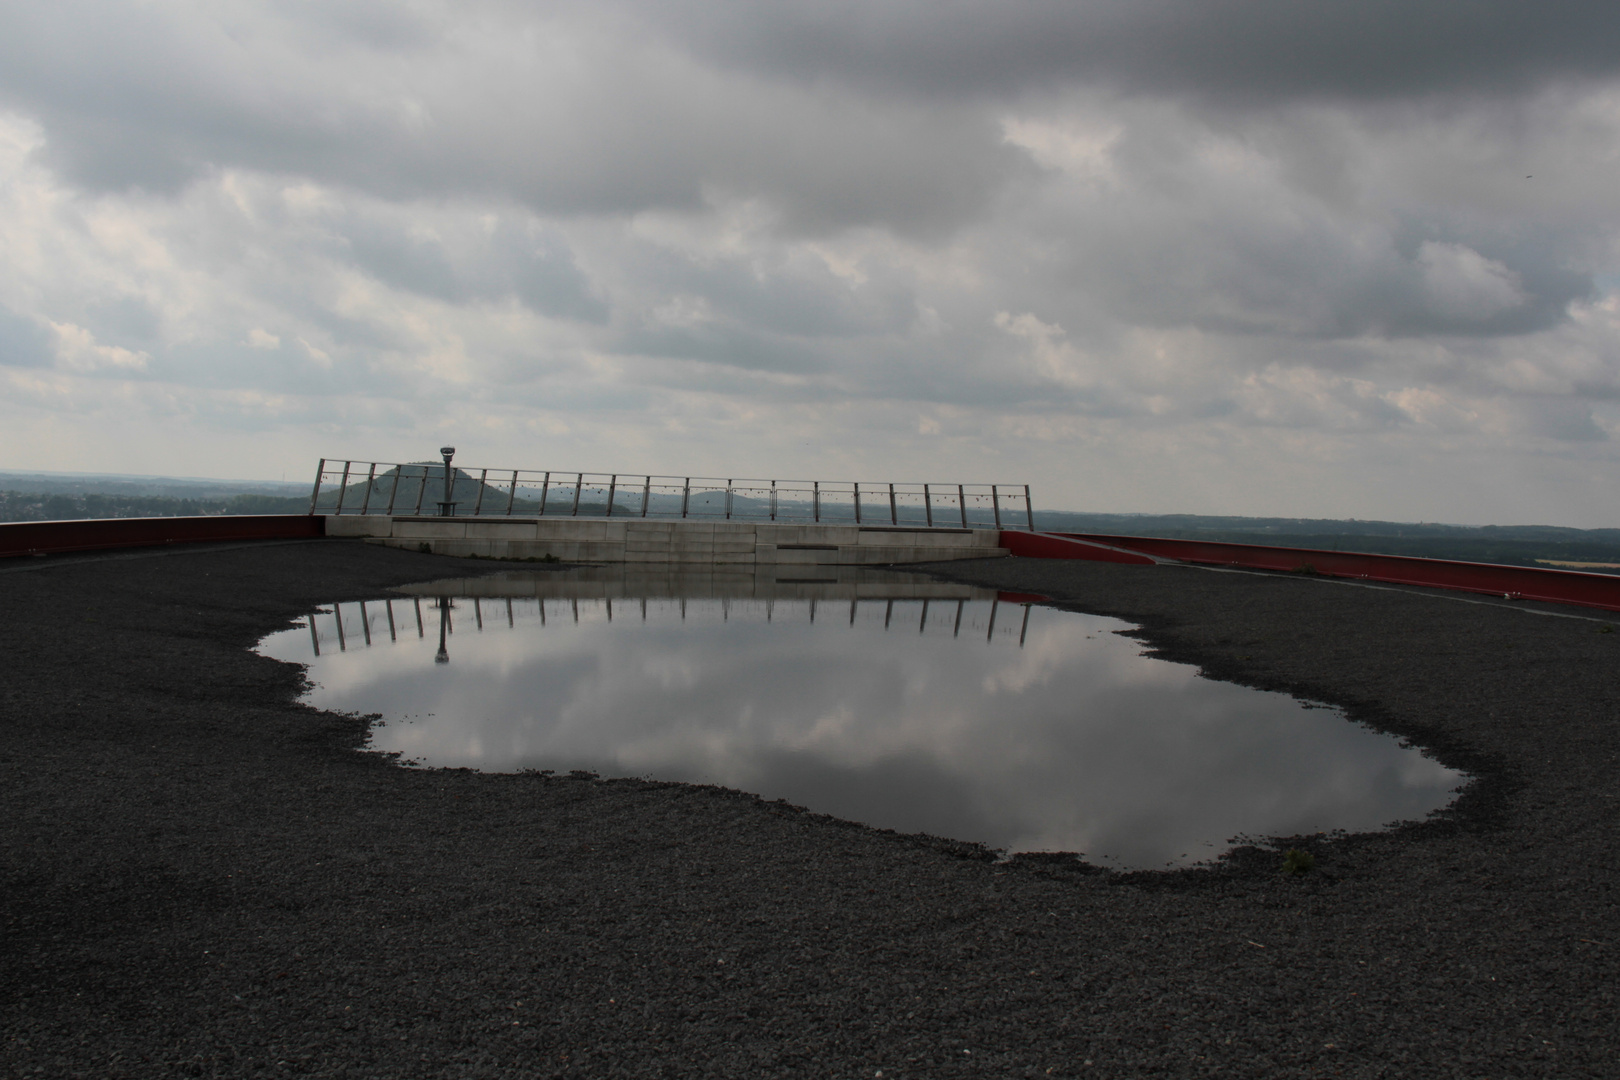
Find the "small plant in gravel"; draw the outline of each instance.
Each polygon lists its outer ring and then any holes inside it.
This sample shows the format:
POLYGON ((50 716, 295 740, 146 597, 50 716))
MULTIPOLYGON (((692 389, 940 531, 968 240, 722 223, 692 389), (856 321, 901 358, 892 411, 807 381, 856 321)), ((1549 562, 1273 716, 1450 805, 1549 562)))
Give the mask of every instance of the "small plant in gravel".
POLYGON ((1615 632, 1612 624, 1602 624, 1596 631, 1597 633, 1604 634, 1611 634, 1615 632))
POLYGON ((1306 851, 1299 849, 1292 848, 1285 852, 1282 869, 1283 873, 1295 876, 1301 876, 1309 873, 1315 869, 1316 860, 1313 855, 1306 851))

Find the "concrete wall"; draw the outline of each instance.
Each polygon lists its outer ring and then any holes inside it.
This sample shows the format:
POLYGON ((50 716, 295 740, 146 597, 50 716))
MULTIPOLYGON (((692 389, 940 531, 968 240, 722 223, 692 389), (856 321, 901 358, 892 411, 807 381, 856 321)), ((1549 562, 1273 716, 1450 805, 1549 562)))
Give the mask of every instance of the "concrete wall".
POLYGON ((930 529, 881 526, 772 524, 716 521, 585 518, 494 519, 363 516, 327 516, 326 535, 362 537, 391 546, 429 550, 436 554, 514 559, 542 559, 548 556, 567 562, 690 563, 748 566, 760 564, 813 566, 862 565, 1005 556, 1008 550, 998 546, 999 532, 991 529, 930 529))

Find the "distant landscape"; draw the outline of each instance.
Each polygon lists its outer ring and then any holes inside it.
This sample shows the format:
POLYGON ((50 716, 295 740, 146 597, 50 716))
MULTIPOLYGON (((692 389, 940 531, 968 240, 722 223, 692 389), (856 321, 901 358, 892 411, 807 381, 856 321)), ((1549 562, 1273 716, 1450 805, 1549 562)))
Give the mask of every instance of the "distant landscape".
POLYGON ((92 474, 0 472, 0 522, 108 518, 305 513, 309 506, 308 482, 231 481, 225 480, 92 474))
MULTIPOLYGON (((1036 524, 1044 531, 1166 537, 1424 557, 1527 566, 1548 566, 1620 574, 1620 529, 1581 529, 1536 525, 1465 525, 1337 519, 1275 518, 1179 514, 1113 514, 1036 509, 1036 524)), ((24 521, 237 514, 304 514, 309 508, 308 485, 302 482, 272 482, 87 474, 0 472, 0 521, 24 521)), ((466 505, 476 497, 478 482, 458 470, 454 495, 466 505)), ((579 516, 600 516, 607 508, 587 493, 578 507, 579 516)), ((572 489, 557 487, 554 499, 571 504, 572 489)), ((519 498, 513 511, 532 513, 538 508, 519 498)), ((753 501, 738 498, 737 509, 753 501)), ((632 509, 616 505, 615 513, 632 509)))

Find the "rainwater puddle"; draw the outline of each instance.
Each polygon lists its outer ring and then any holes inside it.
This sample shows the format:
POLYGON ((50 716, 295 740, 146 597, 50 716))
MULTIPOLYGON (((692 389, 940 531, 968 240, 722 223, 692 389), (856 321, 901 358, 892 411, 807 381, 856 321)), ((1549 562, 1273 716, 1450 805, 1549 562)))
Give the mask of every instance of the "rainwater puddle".
POLYGON ((408 596, 323 607, 299 628, 270 635, 258 647, 264 655, 309 665, 309 703, 330 710, 383 714, 370 746, 414 763, 505 771, 551 769, 724 785, 870 825, 974 841, 1008 851, 1076 851, 1100 865, 1157 869, 1211 859, 1238 837, 1371 830, 1446 806, 1466 777, 1323 706, 1201 678, 1188 666, 1145 657, 1121 620, 1059 611, 1013 596, 890 572, 806 567, 801 575, 643 572, 612 567, 446 581, 410 588, 408 596))

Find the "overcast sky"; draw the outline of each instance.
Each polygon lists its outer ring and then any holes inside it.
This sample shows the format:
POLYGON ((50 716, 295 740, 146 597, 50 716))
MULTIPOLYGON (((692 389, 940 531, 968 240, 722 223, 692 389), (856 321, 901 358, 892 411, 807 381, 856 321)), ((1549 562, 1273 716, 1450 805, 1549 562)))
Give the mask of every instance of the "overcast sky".
POLYGON ((468 465, 788 478, 1028 482, 1047 508, 1620 526, 1620 21, 1606 3, 986 0, 591 0, 587 3, 486 0, 152 0, 126 3, 0 0, 0 467, 301 479, 322 455, 417 461, 450 441, 468 465))

